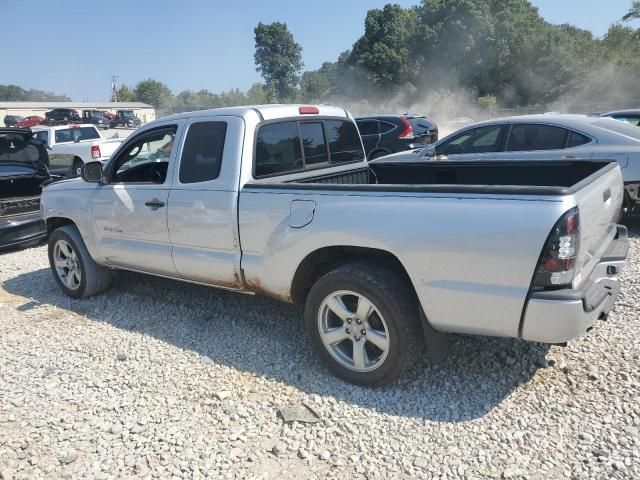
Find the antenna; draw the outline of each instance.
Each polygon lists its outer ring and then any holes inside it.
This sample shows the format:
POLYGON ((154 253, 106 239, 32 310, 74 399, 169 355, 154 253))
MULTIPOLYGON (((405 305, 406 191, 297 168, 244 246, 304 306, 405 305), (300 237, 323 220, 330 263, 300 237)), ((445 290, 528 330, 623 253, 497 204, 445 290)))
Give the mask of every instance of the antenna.
POLYGON ((117 80, 120 76, 113 74, 111 75, 112 81, 111 80, 112 94, 112 99, 114 102, 118 102, 117 93, 117 80))

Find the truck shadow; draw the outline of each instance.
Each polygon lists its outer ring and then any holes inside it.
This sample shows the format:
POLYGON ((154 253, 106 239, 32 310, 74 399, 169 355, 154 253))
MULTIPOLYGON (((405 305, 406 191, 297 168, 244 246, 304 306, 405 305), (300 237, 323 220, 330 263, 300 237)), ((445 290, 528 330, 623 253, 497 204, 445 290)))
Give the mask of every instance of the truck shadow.
POLYGON ((114 286, 102 295, 79 301, 72 300, 63 295, 54 282, 48 269, 40 269, 7 280, 1 285, 10 294, 26 297, 18 311, 25 311, 45 304, 86 316, 90 320, 108 323, 118 328, 142 333, 202 356, 204 362, 224 365, 293 386, 309 393, 327 396, 393 415, 407 416, 445 422, 465 421, 484 416, 518 387, 530 381, 538 369, 537 364, 547 351, 549 346, 507 339, 452 335, 450 352, 447 358, 437 365, 431 365, 425 357, 396 384, 378 389, 374 395, 370 389, 352 386, 335 378, 319 364, 305 335, 302 308, 282 303, 267 298, 249 296, 152 277, 120 272, 114 286))

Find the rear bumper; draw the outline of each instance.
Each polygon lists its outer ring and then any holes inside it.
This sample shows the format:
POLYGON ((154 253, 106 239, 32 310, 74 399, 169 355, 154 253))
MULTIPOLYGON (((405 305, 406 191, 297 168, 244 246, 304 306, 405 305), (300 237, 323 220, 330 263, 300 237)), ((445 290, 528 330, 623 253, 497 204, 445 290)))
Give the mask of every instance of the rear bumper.
POLYGON ((11 217, 0 218, 0 249, 10 248, 28 242, 44 238, 47 236, 47 229, 45 224, 40 217, 40 211, 27 214, 18 215, 11 217))
POLYGON ((580 289, 533 292, 528 300, 523 318, 521 338, 525 340, 549 343, 563 343, 578 337, 589 329, 600 318, 604 318, 612 309, 620 288, 619 275, 622 271, 629 247, 626 227, 618 225, 617 236, 580 289))

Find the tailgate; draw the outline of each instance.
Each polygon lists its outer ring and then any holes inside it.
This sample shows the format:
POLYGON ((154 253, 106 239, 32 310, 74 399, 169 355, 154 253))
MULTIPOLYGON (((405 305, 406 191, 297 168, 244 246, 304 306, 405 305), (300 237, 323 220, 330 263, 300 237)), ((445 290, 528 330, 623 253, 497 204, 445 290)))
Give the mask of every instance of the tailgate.
POLYGON ((587 278, 606 251, 616 234, 616 225, 621 213, 624 189, 621 171, 618 164, 614 163, 604 167, 582 182, 576 185, 577 191, 573 194, 580 212, 580 243, 575 285, 579 284, 581 279, 587 278))
POLYGON ((98 143, 100 150, 101 158, 109 158, 113 153, 120 145, 124 139, 117 138, 119 139, 114 139, 104 140, 98 143))

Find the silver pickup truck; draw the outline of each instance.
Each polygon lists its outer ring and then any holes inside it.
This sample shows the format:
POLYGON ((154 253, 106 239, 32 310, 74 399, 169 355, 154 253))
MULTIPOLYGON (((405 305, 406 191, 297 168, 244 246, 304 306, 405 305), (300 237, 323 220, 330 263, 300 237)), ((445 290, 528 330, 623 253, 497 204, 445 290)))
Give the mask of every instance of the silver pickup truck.
POLYGON ((40 208, 50 233, 49 258, 55 280, 66 295, 79 299, 107 289, 115 270, 130 270, 304 304, 306 331, 316 352, 335 374, 350 382, 374 386, 392 381, 420 357, 422 350, 437 351, 444 332, 512 337, 548 343, 564 343, 588 330, 611 310, 619 289, 619 275, 628 252, 627 229, 616 224, 621 211, 624 184, 616 161, 415 162, 381 161, 367 163, 353 117, 344 109, 326 106, 278 105, 230 108, 181 114, 153 121, 132 134, 113 155, 105 167, 99 162, 85 163, 81 177, 58 182, 45 187, 40 208))

